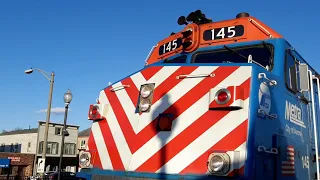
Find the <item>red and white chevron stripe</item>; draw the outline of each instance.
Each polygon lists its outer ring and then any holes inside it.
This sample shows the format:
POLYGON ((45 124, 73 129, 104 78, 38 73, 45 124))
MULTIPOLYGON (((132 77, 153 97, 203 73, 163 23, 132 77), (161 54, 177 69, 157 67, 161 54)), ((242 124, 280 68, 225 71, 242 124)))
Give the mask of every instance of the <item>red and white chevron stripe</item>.
POLYGON ((251 68, 247 66, 240 67, 236 66, 154 66, 145 69, 107 88, 100 92, 99 102, 103 104, 111 104, 105 120, 93 122, 89 140, 88 149, 98 151, 93 162, 94 166, 104 169, 145 172, 188 173, 206 173, 207 169, 206 164, 209 155, 208 151, 216 150, 229 151, 240 151, 240 160, 230 168, 243 170, 246 151, 246 147, 251 68), (210 89, 226 86, 239 86, 244 89, 244 109, 233 111, 227 111, 209 110, 210 99, 209 95, 210 89), (139 94, 140 86, 146 83, 155 83, 154 97, 150 113, 135 114, 139 94), (174 113, 174 119, 171 132, 156 132, 156 119, 160 113, 174 113), (188 75, 209 74, 214 73, 214 77, 201 77, 176 79, 180 75, 188 75), (110 88, 115 88, 124 85, 129 85, 131 87, 116 91, 111 91, 110 88))

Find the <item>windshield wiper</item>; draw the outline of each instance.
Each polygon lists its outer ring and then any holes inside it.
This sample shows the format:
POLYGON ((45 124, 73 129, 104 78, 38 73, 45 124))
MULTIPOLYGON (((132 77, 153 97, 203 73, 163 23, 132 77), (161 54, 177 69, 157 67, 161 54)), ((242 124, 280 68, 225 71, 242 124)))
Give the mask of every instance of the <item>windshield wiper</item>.
POLYGON ((224 48, 231 52, 236 54, 245 59, 247 60, 249 59, 245 56, 241 54, 236 51, 232 50, 232 49, 225 45, 224 44, 224 48))

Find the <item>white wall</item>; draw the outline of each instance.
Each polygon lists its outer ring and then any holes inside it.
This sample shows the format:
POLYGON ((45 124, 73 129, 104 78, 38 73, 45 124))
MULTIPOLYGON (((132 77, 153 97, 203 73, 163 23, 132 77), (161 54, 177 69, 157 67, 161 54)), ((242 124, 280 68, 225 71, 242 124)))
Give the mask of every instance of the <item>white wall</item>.
POLYGON ((30 133, 26 134, 20 134, 8 135, 4 135, 0 136, 0 145, 3 144, 7 145, 6 146, 5 152, 10 152, 10 146, 12 142, 14 146, 17 142, 20 146, 21 144, 21 153, 25 153, 34 154, 36 153, 37 135, 37 133, 30 133), (28 144, 30 141, 31 145, 29 151, 28 150, 28 144))

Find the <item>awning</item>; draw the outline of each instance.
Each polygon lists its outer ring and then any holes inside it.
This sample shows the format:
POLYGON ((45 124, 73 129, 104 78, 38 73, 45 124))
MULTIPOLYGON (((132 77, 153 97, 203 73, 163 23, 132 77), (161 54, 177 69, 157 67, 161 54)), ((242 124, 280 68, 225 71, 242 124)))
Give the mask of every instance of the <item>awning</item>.
POLYGON ((0 168, 8 168, 10 164, 10 159, 4 158, 1 159, 0 157, 0 168))

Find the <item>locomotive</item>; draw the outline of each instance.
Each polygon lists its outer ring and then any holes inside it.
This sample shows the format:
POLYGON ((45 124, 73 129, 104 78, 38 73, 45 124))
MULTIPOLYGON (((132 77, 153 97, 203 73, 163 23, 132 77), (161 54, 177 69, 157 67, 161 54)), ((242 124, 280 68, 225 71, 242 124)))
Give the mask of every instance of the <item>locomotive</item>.
POLYGON ((221 21, 214 21, 198 10, 187 15, 179 17, 177 23, 183 27, 180 32, 173 33, 153 46, 145 61, 144 67, 101 90, 96 103, 89 106, 88 118, 92 123, 87 149, 80 152, 78 165, 82 168, 76 175, 81 179, 231 179, 285 179, 319 179, 318 131, 320 103, 319 90, 319 75, 283 36, 259 20, 245 12, 237 14, 235 18, 221 21))

